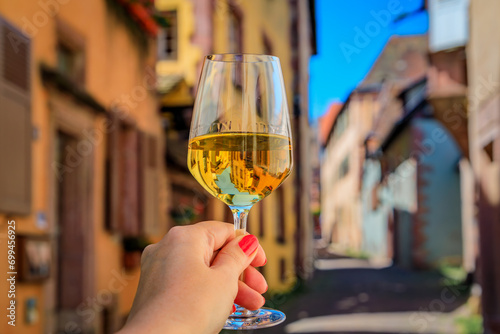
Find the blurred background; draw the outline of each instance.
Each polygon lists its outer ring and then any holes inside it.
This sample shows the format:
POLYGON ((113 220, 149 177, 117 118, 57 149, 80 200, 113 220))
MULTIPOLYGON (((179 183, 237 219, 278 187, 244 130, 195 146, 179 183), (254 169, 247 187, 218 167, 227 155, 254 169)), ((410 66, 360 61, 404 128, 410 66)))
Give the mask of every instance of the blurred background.
POLYGON ((230 209, 204 191, 187 170, 187 139, 199 73, 206 53, 255 53, 276 55, 281 61, 294 135, 294 171, 285 184, 251 210, 248 231, 258 237, 267 254, 269 263, 261 269, 268 281, 267 306, 284 310, 288 317, 286 323, 259 333, 500 333, 500 22, 496 17, 500 7, 498 0, 376 0, 372 1, 294 0, 0 0, 0 272, 3 277, 15 276, 15 296, 8 296, 13 282, 0 279, 0 333, 114 333, 125 322, 138 284, 141 252, 147 244, 159 241, 171 227, 210 219, 232 222, 230 209), (11 301, 16 303, 15 327, 8 325, 11 301), (15 225, 15 250, 10 240, 14 230, 15 225))

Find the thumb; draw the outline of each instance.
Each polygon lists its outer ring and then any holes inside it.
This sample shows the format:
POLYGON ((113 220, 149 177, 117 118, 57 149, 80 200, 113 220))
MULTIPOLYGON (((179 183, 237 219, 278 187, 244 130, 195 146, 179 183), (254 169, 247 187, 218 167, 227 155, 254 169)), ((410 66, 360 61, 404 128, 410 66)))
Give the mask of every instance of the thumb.
POLYGON ((223 247, 219 252, 213 261, 211 267, 213 269, 226 271, 227 274, 238 278, 241 273, 247 268, 255 257, 256 256, 259 245, 258 239, 253 235, 247 234, 242 236, 237 237, 223 247))

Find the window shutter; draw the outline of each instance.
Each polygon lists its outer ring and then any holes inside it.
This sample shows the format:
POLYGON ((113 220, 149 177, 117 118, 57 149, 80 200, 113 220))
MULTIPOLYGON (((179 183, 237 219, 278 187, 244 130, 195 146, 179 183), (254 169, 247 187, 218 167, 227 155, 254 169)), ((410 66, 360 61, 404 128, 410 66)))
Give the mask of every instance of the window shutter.
POLYGON ((31 143, 32 137, 31 114, 31 69, 30 54, 31 44, 30 40, 14 27, 0 17, 0 156, 6 159, 0 166, 0 212, 12 214, 29 214, 31 210, 31 143))
POLYGON ((119 132, 121 125, 117 113, 110 112, 107 119, 108 125, 107 148, 105 171, 106 171, 105 180, 106 184, 105 188, 106 208, 106 215, 105 217, 106 227, 111 233, 119 232, 119 213, 118 215, 120 204, 120 181, 119 140, 119 132))
POLYGON ((123 236, 137 236, 139 233, 139 194, 138 161, 137 157, 138 151, 138 141, 139 137, 137 128, 133 126, 124 126, 120 132, 120 148, 119 152, 120 156, 120 193, 121 201, 119 209, 119 221, 121 225, 121 231, 123 236))
POLYGON ((140 132, 139 137, 139 194, 139 207, 141 230, 144 235, 154 235, 159 233, 159 165, 159 159, 158 140, 156 136, 140 132))
POLYGON ((129 122, 123 121, 118 113, 113 112, 108 115, 108 135, 106 163, 106 226, 109 231, 119 233, 123 236, 131 237, 138 236, 141 230, 140 223, 140 213, 142 209, 140 186, 142 182, 138 172, 141 170, 140 161, 140 137, 139 132, 135 125, 129 122))

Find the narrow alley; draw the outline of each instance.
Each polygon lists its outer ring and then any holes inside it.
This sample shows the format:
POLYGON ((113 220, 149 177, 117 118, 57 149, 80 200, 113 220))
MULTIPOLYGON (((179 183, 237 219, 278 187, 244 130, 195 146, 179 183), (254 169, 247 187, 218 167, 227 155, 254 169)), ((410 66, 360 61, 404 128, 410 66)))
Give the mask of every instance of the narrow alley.
POLYGON ((438 272, 425 272, 407 271, 393 266, 375 267, 365 260, 344 258, 327 258, 323 257, 316 260, 314 278, 289 296, 276 296, 269 301, 269 306, 282 309, 287 315, 287 321, 278 327, 260 330, 262 334, 275 333, 456 333, 456 319, 467 312, 465 303, 469 296, 469 286, 454 283, 438 272))

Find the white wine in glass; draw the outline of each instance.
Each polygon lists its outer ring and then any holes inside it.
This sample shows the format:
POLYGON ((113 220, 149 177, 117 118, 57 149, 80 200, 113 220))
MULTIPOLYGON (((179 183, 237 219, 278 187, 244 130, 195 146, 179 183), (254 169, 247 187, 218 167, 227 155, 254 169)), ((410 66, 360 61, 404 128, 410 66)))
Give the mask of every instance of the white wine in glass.
MULTIPOLYGON (((288 109, 279 59, 273 56, 244 54, 207 55, 204 63, 195 103, 190 135, 188 157, 188 167, 195 179, 210 193, 228 205, 233 213, 236 235, 245 233, 248 214, 253 205, 267 196, 281 184, 291 172, 292 164, 292 144, 288 109)), ((238 306, 236 310, 226 322, 225 329, 257 329, 277 325, 285 320, 285 315, 280 311, 264 308, 254 311, 250 311, 238 306)))

